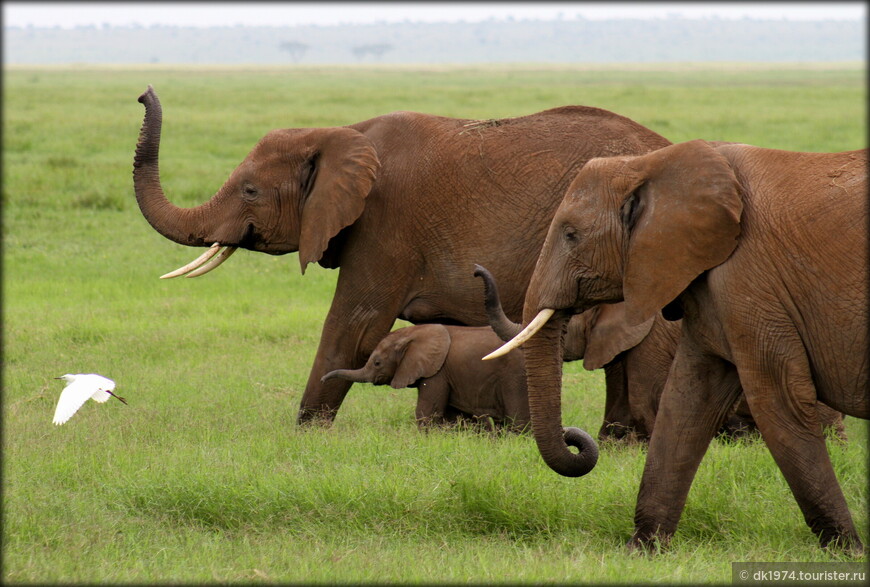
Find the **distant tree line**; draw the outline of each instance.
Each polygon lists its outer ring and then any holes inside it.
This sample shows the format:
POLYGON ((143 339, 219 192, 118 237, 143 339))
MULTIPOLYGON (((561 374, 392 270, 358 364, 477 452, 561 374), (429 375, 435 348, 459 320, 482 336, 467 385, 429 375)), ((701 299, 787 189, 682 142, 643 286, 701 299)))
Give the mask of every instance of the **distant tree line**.
MULTIPOLYGON (((351 48, 351 52, 358 61, 360 61, 370 55, 379 60, 385 53, 392 50, 393 46, 387 43, 379 43, 377 44, 372 44, 356 45, 351 48)), ((291 58, 294 63, 298 63, 302 58, 310 47, 310 45, 295 41, 286 41, 279 44, 280 49, 289 53, 291 58)))
POLYGON ((111 26, 106 24, 68 29, 57 27, 4 27, 4 64, 118 63, 253 64, 299 62, 329 64, 375 61, 386 63, 613 63, 742 61, 749 62, 801 62, 866 61, 866 24, 861 20, 840 21, 830 20, 805 21, 745 19, 689 19, 674 17, 662 19, 618 19, 595 21, 578 18, 550 20, 506 19, 477 22, 430 23, 410 22, 361 25, 274 27, 229 26, 204 28, 169 26, 111 26))

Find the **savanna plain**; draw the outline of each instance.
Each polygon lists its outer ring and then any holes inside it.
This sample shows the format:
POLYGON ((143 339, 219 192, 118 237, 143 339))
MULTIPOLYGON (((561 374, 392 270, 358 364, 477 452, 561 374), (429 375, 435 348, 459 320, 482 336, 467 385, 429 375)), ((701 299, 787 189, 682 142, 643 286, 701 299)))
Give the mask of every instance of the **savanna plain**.
MULTIPOLYGON (((530 435, 503 435, 464 429, 418 432, 413 419, 416 391, 354 384, 331 428, 295 426, 295 418, 338 272, 312 266, 301 276, 296 255, 277 257, 241 251, 215 272, 198 279, 158 280, 158 276, 189 261, 200 252, 171 243, 152 230, 139 212, 132 191, 132 157, 144 109, 135 99, 152 83, 164 104, 161 174, 169 198, 183 206, 198 204, 214 192, 260 137, 273 128, 345 125, 399 109, 476 119, 516 116, 566 104, 595 105, 627 116, 677 142, 696 138, 735 141, 788 150, 839 151, 866 147, 866 72, 864 63, 792 66, 727 64, 682 66, 427 68, 402 67, 174 68, 5 68, 3 89, 3 474, 2 575, 4 583, 298 582, 303 583, 731 583, 731 561, 853 561, 819 547, 762 440, 713 441, 692 486, 682 520, 670 548, 656 556, 631 555, 626 550, 645 453, 641 444, 604 443, 597 469, 580 479, 562 478, 545 466, 530 435), (54 376, 91 371, 112 377, 129 404, 88 402, 65 426, 50 423, 62 384, 54 376)), ((868 544, 868 426, 847 417, 848 442, 828 439, 829 453, 863 541, 868 544)), ((604 376, 572 362, 564 367, 563 422, 597 433, 604 407, 604 376)))

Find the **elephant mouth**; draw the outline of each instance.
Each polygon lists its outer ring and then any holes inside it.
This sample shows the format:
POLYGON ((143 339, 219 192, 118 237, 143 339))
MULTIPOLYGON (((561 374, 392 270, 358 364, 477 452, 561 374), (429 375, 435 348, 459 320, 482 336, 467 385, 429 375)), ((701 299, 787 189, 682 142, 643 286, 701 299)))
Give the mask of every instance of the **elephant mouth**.
POLYGON ((243 235, 239 241, 237 246, 241 248, 252 250, 256 250, 255 247, 260 240, 252 223, 249 223, 247 226, 243 235))

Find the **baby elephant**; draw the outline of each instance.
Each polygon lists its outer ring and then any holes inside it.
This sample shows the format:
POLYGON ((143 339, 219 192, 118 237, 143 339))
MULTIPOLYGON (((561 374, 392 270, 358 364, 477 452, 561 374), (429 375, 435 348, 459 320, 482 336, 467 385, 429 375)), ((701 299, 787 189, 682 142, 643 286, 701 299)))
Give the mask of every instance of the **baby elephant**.
POLYGON ((390 384, 393 388, 418 387, 418 399, 415 413, 419 428, 434 424, 453 423, 463 418, 471 418, 485 422, 489 420, 513 431, 522 431, 530 421, 523 353, 518 349, 495 361, 480 361, 482 357, 501 346, 503 342, 490 327, 469 327, 434 324, 422 324, 395 330, 381 340, 364 366, 357 370, 340 369, 327 373, 321 381, 336 378, 379 385, 390 384))

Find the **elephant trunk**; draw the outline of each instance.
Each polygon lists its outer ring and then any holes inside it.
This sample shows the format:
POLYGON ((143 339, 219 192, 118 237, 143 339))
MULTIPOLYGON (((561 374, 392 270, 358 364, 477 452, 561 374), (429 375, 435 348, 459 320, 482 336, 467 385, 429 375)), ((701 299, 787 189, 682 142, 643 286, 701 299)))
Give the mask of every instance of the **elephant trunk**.
POLYGON ((133 176, 136 199, 142 213, 154 229, 167 238, 181 244, 195 246, 212 245, 207 240, 206 220, 211 205, 211 201, 194 208, 180 208, 172 204, 166 197, 161 186, 158 161, 162 120, 162 108, 159 100, 151 85, 137 100, 145 106, 145 115, 135 151, 133 176))
POLYGON ((598 457, 598 446, 589 434, 577 428, 563 428, 561 418, 562 346, 562 340, 569 316, 558 312, 554 318, 545 323, 537 333, 523 345, 527 375, 530 413, 533 433, 540 453, 547 465, 561 475, 571 477, 583 476, 595 467, 598 457), (568 446, 577 448, 580 452, 573 452, 568 446))
POLYGON ((502 340, 507 341, 512 339, 518 335, 522 329, 522 325, 512 322, 504 313, 497 287, 494 278, 487 269, 479 265, 475 265, 474 276, 479 277, 483 280, 485 291, 485 309, 488 321, 491 327, 502 340))
POLYGON ((321 378, 321 383, 331 379, 341 379, 358 383, 371 382, 371 378, 364 368, 358 369, 339 369, 331 371, 326 374, 321 378))

